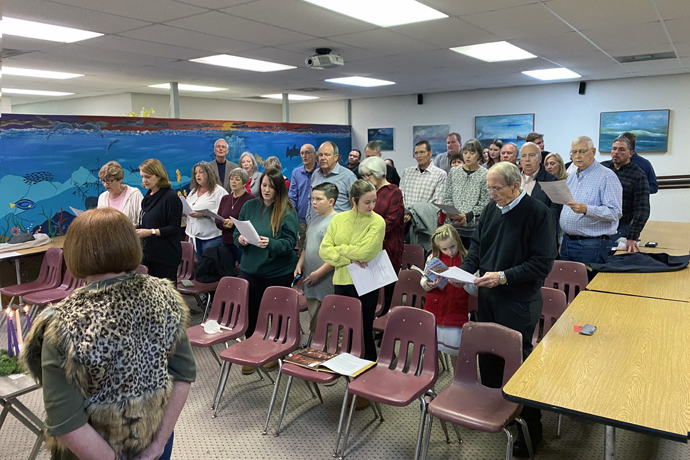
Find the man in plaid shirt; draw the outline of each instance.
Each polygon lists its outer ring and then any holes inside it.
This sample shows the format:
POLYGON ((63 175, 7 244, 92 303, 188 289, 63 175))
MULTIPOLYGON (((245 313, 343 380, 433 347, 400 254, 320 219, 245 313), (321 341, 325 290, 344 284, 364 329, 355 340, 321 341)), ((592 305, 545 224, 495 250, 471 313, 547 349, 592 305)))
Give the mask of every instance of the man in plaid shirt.
POLYGON ((418 164, 415 166, 409 167, 404 170, 400 183, 400 188, 403 194, 403 199, 406 211, 404 220, 406 225, 411 219, 411 215, 407 210, 416 203, 422 202, 433 203, 431 202, 442 203, 444 197, 447 173, 432 163, 432 150, 428 141, 422 140, 415 145, 414 156, 418 164))
POLYGON ((602 162, 602 164, 612 170, 617 176, 621 183, 623 191, 622 202, 622 216, 619 222, 617 234, 613 238, 625 237, 627 241, 627 252, 639 252, 637 240, 650 215, 650 203, 649 199, 650 193, 649 184, 645 172, 631 161, 633 150, 629 139, 621 136, 614 140, 611 150, 611 160, 602 162))

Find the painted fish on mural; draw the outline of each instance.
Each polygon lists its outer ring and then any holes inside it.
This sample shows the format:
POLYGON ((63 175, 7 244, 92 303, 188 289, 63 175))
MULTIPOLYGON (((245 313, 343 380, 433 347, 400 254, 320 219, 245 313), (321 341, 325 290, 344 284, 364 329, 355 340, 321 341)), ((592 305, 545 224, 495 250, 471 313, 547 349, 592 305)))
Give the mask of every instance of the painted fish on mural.
POLYGON ((46 181, 50 182, 54 179, 54 175, 50 172, 46 171, 35 171, 37 172, 28 173, 24 175, 24 182, 30 185, 34 185, 46 181))
POLYGON ((136 167, 128 166, 130 167, 128 167, 131 173, 139 173, 140 171, 139 167, 134 168, 136 167))
POLYGON ((46 137, 46 141, 47 140, 54 134, 59 130, 63 129, 72 128, 72 124, 71 123, 63 122, 57 122, 52 129, 48 134, 46 137))
POLYGON ((82 124, 77 124, 76 128, 83 129, 87 129, 87 128, 91 129, 103 138, 104 138, 104 134, 101 129, 97 124, 91 122, 87 122, 82 124))
POLYGON ((13 208, 15 207, 22 210, 29 210, 35 208, 36 204, 32 200, 22 198, 22 199, 18 200, 14 203, 10 203, 10 207, 13 208))
POLYGON ((119 141, 119 139, 114 139, 114 140, 110 142, 106 149, 105 155, 106 154, 107 156, 110 152, 111 147, 116 143, 120 142, 119 141))
POLYGON ((292 148, 286 147, 286 152, 285 156, 288 158, 299 157, 300 155, 300 149, 298 148, 297 147, 294 143, 292 148))

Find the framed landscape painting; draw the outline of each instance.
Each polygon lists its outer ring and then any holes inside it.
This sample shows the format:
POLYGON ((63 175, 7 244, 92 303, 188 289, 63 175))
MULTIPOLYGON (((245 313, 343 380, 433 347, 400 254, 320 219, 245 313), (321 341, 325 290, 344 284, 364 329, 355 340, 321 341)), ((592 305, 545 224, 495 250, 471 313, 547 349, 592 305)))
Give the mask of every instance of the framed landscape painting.
POLYGON ((495 116, 475 116, 475 139, 479 140, 483 147, 488 147, 493 139, 500 139, 503 143, 510 142, 514 142, 520 147, 525 141, 526 136, 530 133, 534 131, 534 121, 535 115, 533 113, 529 114, 497 115, 495 116))
POLYGON ((446 138, 448 137, 450 130, 449 125, 421 125, 419 126, 413 126, 413 147, 418 142, 422 140, 427 140, 431 145, 433 156, 434 156, 447 151, 446 142, 446 138))
POLYGON ((368 138, 368 142, 374 141, 378 141, 381 147, 381 151, 390 151, 394 150, 394 128, 370 128, 367 130, 368 138))
POLYGON ((663 110, 622 111, 618 112, 601 112, 600 119, 599 152, 610 152, 612 144, 616 137, 625 132, 631 132, 637 137, 635 151, 640 152, 668 152, 668 137, 670 110, 663 110))

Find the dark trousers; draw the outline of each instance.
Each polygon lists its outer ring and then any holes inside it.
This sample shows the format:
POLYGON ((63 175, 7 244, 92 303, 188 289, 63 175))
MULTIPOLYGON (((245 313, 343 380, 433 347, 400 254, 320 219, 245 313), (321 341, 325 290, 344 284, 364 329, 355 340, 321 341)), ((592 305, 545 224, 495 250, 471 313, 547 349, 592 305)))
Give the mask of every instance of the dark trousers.
POLYGON ((248 327, 245 336, 248 338, 253 334, 256 327, 262 298, 265 291, 268 287, 275 286, 279 286, 290 287, 293 279, 293 274, 291 273, 277 277, 269 278, 253 275, 240 271, 238 277, 247 280, 249 283, 248 318, 248 327))
POLYGON ((364 358, 373 361, 377 360, 377 355, 373 333, 373 324, 376 306, 378 301, 378 289, 362 296, 358 295, 354 285, 334 285, 334 294, 352 297, 360 299, 362 305, 363 329, 365 352, 364 358))
POLYGON ((148 269, 148 274, 152 276, 164 279, 168 279, 175 283, 177 282, 177 272, 178 268, 176 265, 172 265, 162 264, 145 260, 143 263, 148 269))
MULTIPOLYGON (((478 318, 480 322, 492 322, 497 323, 517 331, 522 335, 523 349, 523 359, 526 359, 532 350, 532 338, 535 327, 541 315, 543 302, 541 298, 531 302, 504 302, 494 301, 490 293, 482 292, 485 288, 480 288, 479 299, 478 318)), ((503 383, 504 360, 493 355, 481 354, 479 358, 479 362, 482 384, 494 388, 501 388, 503 383)), ((541 410, 524 406, 520 415, 527 424, 532 440, 542 436, 541 410)))
MULTIPOLYGON (((396 283, 394 282, 384 287, 384 303, 382 312, 381 316, 385 314, 390 310, 391 306, 392 299, 396 283)), ((377 302, 378 304, 378 299, 377 302)))

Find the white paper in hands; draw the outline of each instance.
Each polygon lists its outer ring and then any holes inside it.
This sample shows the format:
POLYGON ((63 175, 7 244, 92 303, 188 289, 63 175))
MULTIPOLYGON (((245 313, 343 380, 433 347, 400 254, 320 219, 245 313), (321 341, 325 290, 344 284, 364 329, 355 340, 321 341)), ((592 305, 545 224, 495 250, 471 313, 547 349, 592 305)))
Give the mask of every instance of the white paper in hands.
POLYGON ((230 217, 234 224, 237 229, 247 242, 252 245, 259 246, 260 241, 260 237, 255 229, 253 225, 250 221, 241 221, 234 218, 230 217))
POLYGON ((361 296, 387 285, 397 281, 398 277, 385 250, 382 250, 372 261, 368 262, 366 268, 362 268, 358 265, 353 263, 348 265, 347 268, 359 296, 361 296))
POLYGON ((432 204, 440 209, 447 215, 458 215, 462 214, 458 209, 451 205, 446 205, 433 202, 432 204))
POLYGON ((182 204, 183 208, 183 214, 188 215, 189 215, 193 212, 194 212, 187 201, 185 197, 181 195, 178 196, 182 204))
POLYGON ((565 180, 561 180, 559 181, 554 181, 548 182, 540 181, 539 184, 550 200, 554 203, 564 205, 567 203, 575 201, 565 180))
POLYGON ((216 213, 208 209, 204 209, 202 210, 197 211, 205 217, 211 218, 212 219, 223 220, 225 219, 216 213))
POLYGON ((449 267, 448 269, 442 272, 431 271, 438 276, 460 282, 466 283, 473 284, 476 277, 472 274, 463 270, 458 267, 449 267))

